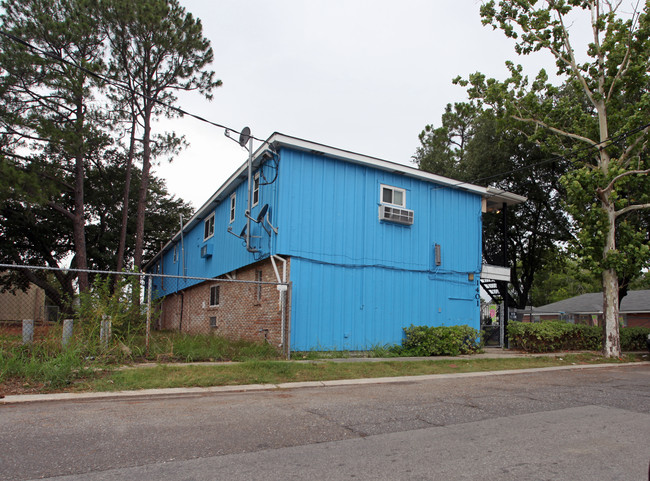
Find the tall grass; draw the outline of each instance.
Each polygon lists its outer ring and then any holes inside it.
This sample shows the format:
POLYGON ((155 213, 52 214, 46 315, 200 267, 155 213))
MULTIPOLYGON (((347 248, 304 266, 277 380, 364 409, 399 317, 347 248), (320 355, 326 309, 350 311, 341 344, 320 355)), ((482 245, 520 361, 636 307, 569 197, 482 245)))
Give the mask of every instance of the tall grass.
POLYGON ((49 330, 46 336, 35 339, 34 343, 22 346, 20 337, 15 335, 0 336, 0 383, 13 380, 43 384, 46 390, 59 389, 80 379, 93 377, 98 369, 112 369, 120 365, 144 361, 175 362, 272 360, 281 358, 280 351, 268 343, 258 343, 240 340, 229 340, 222 337, 163 332, 164 333, 152 333, 149 352, 146 356, 144 335, 115 336, 107 346, 103 346, 99 341, 97 329, 91 325, 76 327, 77 332, 66 348, 61 347, 61 330, 59 325, 49 330))
POLYGON ((17 346, 7 349, 0 349, 0 383, 13 378, 45 384, 45 388, 59 388, 71 383, 75 379, 88 376, 89 372, 89 366, 83 354, 83 349, 77 346, 71 346, 66 349, 53 350, 49 343, 42 343, 29 346, 17 346))
POLYGON ((149 359, 162 361, 166 360, 187 362, 208 361, 236 361, 277 359, 281 357, 280 351, 270 344, 240 340, 231 340, 217 336, 195 335, 176 333, 155 333, 151 339, 149 359))

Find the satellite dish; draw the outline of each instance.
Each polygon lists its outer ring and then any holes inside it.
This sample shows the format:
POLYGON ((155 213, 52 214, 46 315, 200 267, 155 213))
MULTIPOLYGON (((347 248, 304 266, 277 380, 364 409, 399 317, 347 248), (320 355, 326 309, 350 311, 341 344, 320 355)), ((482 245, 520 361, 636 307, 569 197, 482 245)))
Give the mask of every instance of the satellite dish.
POLYGON ((249 127, 244 127, 241 132, 240 134, 239 141, 240 146, 245 147, 251 137, 251 132, 249 127))
POLYGON ((256 222, 259 223, 263 220, 267 212, 269 207, 268 204, 265 204, 261 209, 257 217, 257 218, 256 222))
POLYGON ((247 225, 245 224, 241 232, 239 238, 240 236, 240 238, 245 236, 246 231, 247 227, 247 225))

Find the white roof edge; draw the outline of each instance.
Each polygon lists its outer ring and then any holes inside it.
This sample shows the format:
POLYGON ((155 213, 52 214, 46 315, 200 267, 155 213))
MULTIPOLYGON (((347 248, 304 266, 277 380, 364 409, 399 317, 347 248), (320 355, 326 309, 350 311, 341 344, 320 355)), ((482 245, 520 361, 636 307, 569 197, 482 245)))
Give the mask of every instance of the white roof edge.
POLYGON ((486 191, 488 196, 502 201, 510 205, 519 204, 527 201, 527 197, 512 193, 492 186, 487 186, 486 191))
MULTIPOLYGON (((455 188, 477 194, 487 198, 494 198, 512 205, 525 202, 528 198, 493 187, 484 187, 434 174, 409 166, 337 148, 275 132, 253 152, 253 164, 271 146, 278 144, 284 146, 309 151, 315 151, 335 158, 362 165, 367 165, 400 174, 437 183, 446 187, 455 188)), ((236 180, 247 168, 248 160, 240 166, 192 216, 182 230, 187 231, 204 215, 204 211, 212 205, 216 205, 217 199, 227 191, 236 180)), ((179 238, 181 233, 180 229, 164 246, 143 268, 147 267, 154 262, 179 238)))
POLYGON ((434 174, 412 167, 402 164, 381 159, 313 142, 279 133, 274 133, 267 142, 272 144, 277 143, 288 146, 310 151, 317 151, 332 157, 341 159, 350 162, 365 165, 369 165, 384 170, 398 173, 435 182, 445 186, 452 187, 468 191, 482 195, 488 195, 487 188, 434 174))

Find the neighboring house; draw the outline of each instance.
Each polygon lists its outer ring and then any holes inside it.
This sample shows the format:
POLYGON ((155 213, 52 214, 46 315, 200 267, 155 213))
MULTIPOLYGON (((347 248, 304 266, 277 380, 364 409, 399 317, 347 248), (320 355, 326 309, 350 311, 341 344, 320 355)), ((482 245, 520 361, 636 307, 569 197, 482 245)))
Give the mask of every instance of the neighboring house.
MULTIPOLYGON (((589 293, 532 309, 532 314, 528 310, 524 316, 524 322, 537 322, 543 320, 564 320, 575 323, 594 325, 602 325, 603 319, 603 293, 589 293)), ((650 327, 650 290, 638 290, 628 292, 621 302, 619 313, 623 327, 650 327)))
MULTIPOLYGON (((144 268, 148 272, 212 278, 222 277, 291 283, 290 313, 290 350, 329 349, 364 350, 374 346, 401 342, 404 328, 412 324, 429 326, 467 324, 479 330, 480 293, 479 284, 482 266, 482 213, 522 202, 526 198, 497 189, 486 188, 445 178, 410 167, 275 133, 253 155, 249 174, 248 163, 241 166, 144 268), (250 196, 250 218, 245 215, 250 196)), ((179 310, 193 304, 193 312, 186 314, 182 329, 190 332, 207 326, 234 335, 253 337, 259 329, 238 327, 237 312, 256 313, 271 325, 266 338, 278 343, 277 297, 267 310, 237 285, 194 281, 191 287, 168 278, 154 280, 155 296, 163 297, 160 327, 178 329, 179 310), (219 308, 229 303, 238 309, 209 309, 216 303, 219 308)), ((507 276, 508 268, 492 268, 489 272, 507 276)))
MULTIPOLYGON (((0 293, 0 321, 10 321, 15 322, 27 319, 33 320, 37 322, 42 322, 47 319, 47 300, 43 289, 32 284, 26 291, 18 290, 14 292, 8 290, 0 293)), ((0 272, 0 276, 5 275, 0 272)))

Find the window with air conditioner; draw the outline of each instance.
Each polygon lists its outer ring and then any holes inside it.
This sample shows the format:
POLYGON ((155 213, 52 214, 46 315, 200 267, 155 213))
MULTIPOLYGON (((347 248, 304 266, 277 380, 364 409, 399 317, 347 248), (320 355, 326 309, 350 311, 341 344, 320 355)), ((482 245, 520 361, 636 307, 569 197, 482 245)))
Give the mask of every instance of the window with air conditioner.
POLYGON ((404 225, 412 225, 414 222, 414 211, 405 208, 406 204, 406 190, 400 188, 382 184, 380 188, 379 220, 404 225))

